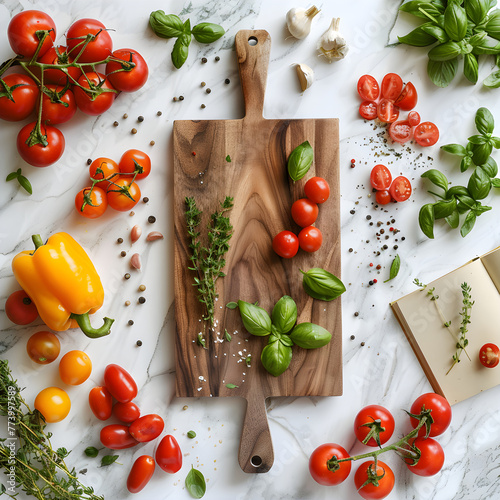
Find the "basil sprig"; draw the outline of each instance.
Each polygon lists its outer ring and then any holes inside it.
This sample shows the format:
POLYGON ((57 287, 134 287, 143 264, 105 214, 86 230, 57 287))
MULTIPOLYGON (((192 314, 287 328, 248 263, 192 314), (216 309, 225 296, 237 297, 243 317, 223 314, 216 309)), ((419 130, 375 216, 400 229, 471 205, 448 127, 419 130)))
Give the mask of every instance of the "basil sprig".
POLYGON ((294 149, 289 156, 287 166, 289 175, 293 181, 297 181, 305 176, 309 170, 312 164, 314 156, 312 147, 308 141, 305 141, 294 149))
POLYGON ((206 491, 206 482, 203 474, 192 466, 192 467, 185 479, 185 485, 192 498, 199 499, 203 497, 206 491))
POLYGON ((319 300, 330 301, 338 297, 346 291, 345 287, 341 280, 331 273, 321 268, 313 268, 306 272, 299 270, 303 275, 303 287, 308 295, 319 300))

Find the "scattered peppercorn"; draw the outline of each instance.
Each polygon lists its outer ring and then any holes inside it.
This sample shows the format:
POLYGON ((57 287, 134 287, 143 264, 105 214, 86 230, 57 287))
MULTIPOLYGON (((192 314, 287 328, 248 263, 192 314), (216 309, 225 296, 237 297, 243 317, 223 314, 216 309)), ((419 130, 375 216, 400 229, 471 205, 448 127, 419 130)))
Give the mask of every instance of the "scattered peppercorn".
POLYGON ((205 104, 201 104, 201 106, 199 106, 203 109, 207 107, 206 106, 205 104))
POLYGON ((229 78, 226 78, 224 82, 225 84, 229 84, 230 82, 229 78))
POLYGON ((182 101, 184 100, 184 96, 180 95, 182 96, 179 96, 179 100, 182 101))
POLYGON ((143 344, 141 340, 137 340, 136 345, 140 347, 141 345, 142 347, 142 343, 143 344))
POLYGON ((132 134, 136 134, 137 133, 137 129, 133 128, 132 128, 131 132, 132 134))
POLYGON ((123 116, 124 119, 128 118, 128 114, 125 113, 123 116))
POLYGON ((365 342, 361 342, 361 344, 359 345, 364 346, 365 344, 365 342))
POLYGON ((353 248, 349 248, 349 252, 352 253, 353 252, 353 248))
POLYGON ((118 125, 119 127, 119 123, 116 121, 114 121, 113 124, 113 126, 117 127, 118 125))
POLYGON ((367 215, 366 218, 368 220, 372 219, 371 218, 371 215, 367 215))
POLYGON ((388 247, 387 245, 383 245, 383 247, 381 247, 385 250, 389 248, 388 247))
POLYGON ((123 257, 127 256, 126 255, 126 251, 121 251, 120 255, 123 257))
POLYGON ((142 116, 138 116, 137 120, 138 122, 142 122, 144 121, 144 117, 141 115, 142 116))
POLYGON ((371 286, 375 283, 371 280, 369 282, 370 287, 371 286))
POLYGON ((360 316, 359 315, 359 312, 355 312, 354 315, 356 317, 360 316))
POLYGON ((156 115, 157 113, 157 116, 161 116, 162 114, 162 112, 161 111, 157 111, 156 115))
POLYGON ((377 270, 380 270, 381 269, 381 265, 379 263, 376 267, 377 270))
POLYGON ((201 87, 205 87, 206 86, 206 82, 202 81, 201 83, 201 87))
POLYGON ((150 142, 150 146, 154 146, 155 145, 155 141, 153 140, 151 141, 150 142))
POLYGON ((353 208, 350 212, 351 214, 355 214, 355 210, 353 208))
POLYGON ((138 289, 140 290, 138 291, 144 291, 146 290, 146 286, 142 284, 141 284, 138 289))
POLYGON ((384 234, 385 232, 386 231, 382 228, 380 231, 380 234, 384 234))
POLYGON ((386 235, 385 238, 386 240, 389 239, 389 235, 386 235))
POLYGON ((351 168, 355 168, 355 163, 351 163, 350 166, 351 168))
POLYGON ((395 223, 395 219, 391 219, 390 223, 391 221, 391 223, 395 223))
POLYGON ((207 58, 205 57, 204 56, 201 60, 201 61, 203 64, 207 63, 207 58))
POLYGON ((92 164, 92 160, 89 158, 86 163, 88 164, 86 165, 91 165, 92 164))
POLYGON ((350 337, 351 340, 354 340, 355 338, 354 334, 353 336, 352 334, 350 337))
POLYGON ((132 210, 129 214, 129 216, 134 216, 135 214, 134 210, 133 212, 132 210))
POLYGON ((393 249, 394 247, 394 250, 396 250, 398 249, 398 245, 394 245, 393 249))
POLYGON ((210 94, 211 93, 211 89, 209 88, 207 88, 206 91, 207 94, 210 94))
POLYGON ((176 102, 178 100, 177 97, 173 97, 173 101, 176 102))
POLYGON ((156 218, 153 216, 149 216, 148 218, 148 222, 150 223, 154 223, 156 222, 156 218))
POLYGON ((149 198, 148 197, 144 197, 143 200, 144 203, 148 203, 149 202, 149 198))
POLYGON ((131 302, 128 300, 126 301, 125 302, 125 306, 130 306, 131 302))
POLYGON ((134 323, 134 321, 132 320, 128 320, 128 325, 132 326, 134 323))
POLYGON ((380 227, 382 224, 382 222, 378 221, 377 223, 377 227, 380 227))
POLYGON ((184 405, 182 408, 183 411, 184 409, 184 411, 188 409, 188 405, 184 405))
POLYGON ((131 274, 127 273, 124 275, 124 279, 128 280, 130 277, 130 275, 131 274))
POLYGON ((118 245, 119 244, 123 243, 123 238, 118 238, 117 241, 118 245))
POLYGON ((401 240, 404 241, 405 239, 405 237, 402 237, 401 240))
POLYGON ((141 296, 142 297, 139 297, 138 301, 140 304, 144 304, 146 302, 146 298, 141 296))
POLYGON ((219 56, 215 56, 215 60, 216 62, 220 61, 220 57, 219 56))

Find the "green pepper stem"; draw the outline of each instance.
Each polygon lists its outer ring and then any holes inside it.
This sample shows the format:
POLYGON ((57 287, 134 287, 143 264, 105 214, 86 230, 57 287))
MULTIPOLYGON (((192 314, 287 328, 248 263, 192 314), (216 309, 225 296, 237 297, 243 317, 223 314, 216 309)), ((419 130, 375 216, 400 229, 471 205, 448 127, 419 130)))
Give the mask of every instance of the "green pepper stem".
POLYGON ((38 234, 34 235, 32 235, 32 240, 35 246, 35 250, 44 245, 43 241, 40 235, 38 234))
POLYGON ((88 313, 78 314, 72 313, 70 317, 76 321, 83 332, 87 337, 92 338, 99 338, 107 335, 110 333, 110 329, 114 321, 114 320, 104 316, 104 323, 100 328, 96 329, 92 327, 90 321, 88 313))

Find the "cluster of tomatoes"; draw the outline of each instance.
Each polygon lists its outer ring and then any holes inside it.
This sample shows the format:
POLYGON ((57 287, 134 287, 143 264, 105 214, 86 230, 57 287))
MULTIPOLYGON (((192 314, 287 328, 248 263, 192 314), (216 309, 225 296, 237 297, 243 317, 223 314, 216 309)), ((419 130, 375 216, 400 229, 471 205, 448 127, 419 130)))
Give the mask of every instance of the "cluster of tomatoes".
POLYGON ((419 145, 425 147, 434 145, 439 140, 439 130, 433 122, 421 122, 420 115, 415 111, 410 111, 416 106, 418 98, 416 88, 410 81, 404 85, 401 77, 393 72, 385 75, 380 86, 375 78, 370 75, 362 75, 358 81, 357 90, 359 95, 363 101, 359 108, 359 113, 364 119, 371 120, 377 118, 382 122, 391 124, 389 128, 389 135, 394 142, 404 144, 413 137, 419 145), (398 121, 400 110, 409 111, 407 119, 398 121))
POLYGON ((26 162, 36 167, 45 167, 54 163, 62 156, 66 142, 61 131, 54 126, 72 119, 78 108, 87 115, 98 115, 110 108, 118 92, 134 92, 144 85, 148 77, 148 67, 142 56, 134 49, 121 49, 113 51, 113 44, 108 31, 100 21, 92 19, 80 19, 71 25, 66 34, 66 44, 62 46, 53 46, 56 39, 56 27, 52 18, 43 12, 35 10, 25 10, 14 16, 8 25, 8 37, 11 47, 18 56, 4 65, 5 70, 16 61, 27 73, 16 72, 1 76, 0 118, 10 121, 21 121, 31 116, 36 110, 39 114, 37 121, 32 121, 23 127, 17 136, 17 148, 20 155, 26 162))
POLYGON ((387 204, 392 200, 399 202, 406 201, 411 196, 412 190, 410 181, 405 176, 398 176, 393 180, 389 170, 385 165, 379 164, 372 169, 370 176, 370 181, 371 185, 376 191, 375 199, 377 203, 383 205, 387 204))
POLYGON ((145 179, 151 171, 151 160, 147 154, 137 149, 132 149, 125 152, 118 163, 109 158, 101 157, 93 161, 88 169, 92 186, 83 188, 75 197, 75 208, 80 215, 93 219, 103 215, 108 206, 118 211, 127 211, 133 208, 139 201, 141 197, 141 191, 135 180, 145 179))
POLYGON ((274 237, 272 245, 274 250, 280 257, 287 258, 292 258, 297 254, 299 247, 303 250, 310 253, 318 250, 321 246, 323 238, 322 234, 319 228, 313 226, 318 216, 319 211, 318 204, 322 204, 329 198, 330 188, 326 180, 320 177, 313 177, 306 182, 304 189, 306 198, 302 198, 296 201, 292 204, 291 211, 292 218, 297 225, 303 228, 297 236, 293 232, 285 230, 280 232, 274 237))
MULTIPOLYGON (((164 430, 164 421, 159 415, 155 414, 140 415, 140 409, 133 401, 138 392, 136 383, 132 376, 123 368, 115 364, 110 364, 104 370, 104 386, 94 387, 89 394, 89 404, 92 411, 99 420, 108 420, 112 414, 123 424, 110 424, 103 427, 100 433, 100 440, 105 447, 116 450, 129 448, 145 442, 149 442, 157 438, 164 430), (113 406, 113 398, 117 401, 113 406)), ((171 435, 165 435, 156 447, 155 458, 148 455, 142 455, 134 462, 127 480, 127 488, 132 493, 136 493, 142 490, 152 477, 155 469, 155 462, 164 471, 172 474, 177 472, 182 466, 182 454, 176 439, 171 435)))
MULTIPOLYGON (((385 408, 376 404, 363 408, 357 415, 354 422, 354 430, 356 437, 363 445, 380 448, 374 452, 374 459, 362 463, 355 472, 354 481, 357 491, 363 499, 382 499, 389 495, 395 485, 395 476, 390 466, 378 459, 378 454, 391 450, 395 451, 403 460, 412 473, 422 476, 432 476, 440 471, 444 463, 444 452, 440 444, 433 437, 443 434, 450 424, 452 415, 451 407, 445 398, 435 393, 428 393, 417 398, 412 405, 409 415, 412 427, 416 429, 420 421, 418 417, 425 411, 430 410, 432 420, 429 433, 426 437, 426 426, 419 427, 418 435, 410 437, 411 433, 393 445, 381 448, 392 436, 395 426, 394 416, 385 408)), ((350 474, 352 460, 364 459, 367 456, 357 456, 351 457, 343 447, 334 443, 327 443, 316 448, 310 456, 309 467, 312 478, 320 484, 328 486, 341 484, 350 474), (342 460, 347 458, 351 460, 339 462, 337 468, 330 465, 332 459, 342 460)))

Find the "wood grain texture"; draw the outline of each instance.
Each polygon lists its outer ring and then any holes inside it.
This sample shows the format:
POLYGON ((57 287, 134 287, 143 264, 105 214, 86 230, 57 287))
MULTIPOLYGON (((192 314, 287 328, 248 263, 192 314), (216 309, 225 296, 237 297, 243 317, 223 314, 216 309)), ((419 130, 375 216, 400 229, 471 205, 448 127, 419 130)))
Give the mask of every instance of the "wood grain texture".
POLYGON ((340 251, 339 136, 338 119, 268 120, 263 118, 262 113, 271 37, 264 31, 239 31, 235 40, 246 111, 245 118, 233 120, 174 121, 175 314, 176 318, 176 395, 182 397, 217 397, 240 396, 248 401, 239 454, 240 465, 245 472, 267 472, 272 465, 273 454, 264 400, 270 396, 332 396, 342 394, 341 299, 328 302, 313 300, 303 291, 301 270, 322 267, 339 277, 341 272, 340 251), (260 353, 267 340, 248 334, 243 328, 238 310, 224 308, 226 302, 241 300, 258 303, 270 313, 273 306, 285 293, 295 299, 299 313, 299 322, 310 321, 326 328, 334 335, 329 345, 309 352, 294 346, 291 367, 277 379, 265 371, 260 362, 260 353), (193 195, 205 215, 201 226, 203 235, 210 216, 227 195, 234 197, 234 206, 229 216, 234 229, 225 269, 227 276, 218 280, 218 299, 213 330, 199 320, 205 314, 193 284, 194 273, 188 270, 189 244, 185 222, 185 199, 193 195), (331 188, 331 197, 320 209, 316 225, 323 233, 323 245, 317 253, 310 254, 300 251, 294 259, 281 259, 272 251, 272 238, 285 228, 298 233, 300 229, 291 219, 290 210, 293 201, 304 196, 303 189, 306 180, 315 175, 326 178, 331 188), (289 153, 306 139, 311 143, 316 157, 306 178, 294 183, 289 179, 286 166, 289 153), (206 337, 207 350, 195 344, 199 331, 206 337), (226 329, 232 336, 231 342, 222 341, 226 329), (252 360, 249 368, 244 360, 249 354, 252 360), (247 43, 252 37, 257 40, 256 46, 247 43), (225 386, 229 383, 239 387, 231 389, 225 386), (232 162, 225 161, 228 154, 232 162))

